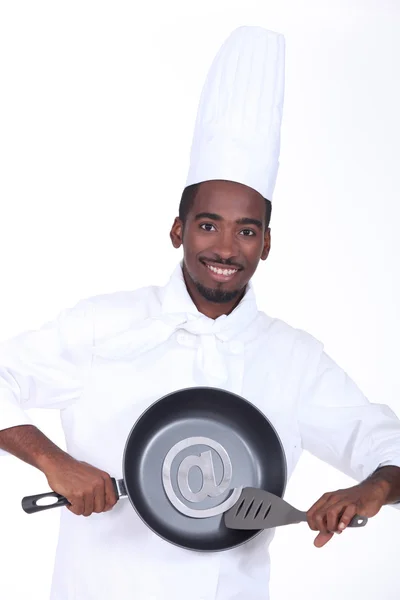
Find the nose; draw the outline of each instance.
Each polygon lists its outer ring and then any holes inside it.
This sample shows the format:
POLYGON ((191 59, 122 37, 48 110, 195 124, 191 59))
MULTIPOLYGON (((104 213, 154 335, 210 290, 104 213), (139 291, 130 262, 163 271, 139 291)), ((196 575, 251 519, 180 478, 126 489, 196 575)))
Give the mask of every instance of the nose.
POLYGON ((215 248, 215 252, 223 259, 232 259, 238 255, 238 241, 234 233, 228 230, 224 230, 226 231, 221 231, 220 235, 218 236, 218 240, 215 248))

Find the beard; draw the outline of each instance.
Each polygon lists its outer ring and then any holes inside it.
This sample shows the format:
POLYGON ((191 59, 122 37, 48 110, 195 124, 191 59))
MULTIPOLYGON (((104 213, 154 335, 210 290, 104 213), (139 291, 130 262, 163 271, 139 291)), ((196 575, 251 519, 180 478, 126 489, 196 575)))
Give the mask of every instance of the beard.
POLYGON ((238 289, 239 290, 226 291, 219 289, 214 289, 203 286, 200 282, 192 280, 200 294, 208 301, 221 304, 230 302, 239 296, 242 290, 238 289))

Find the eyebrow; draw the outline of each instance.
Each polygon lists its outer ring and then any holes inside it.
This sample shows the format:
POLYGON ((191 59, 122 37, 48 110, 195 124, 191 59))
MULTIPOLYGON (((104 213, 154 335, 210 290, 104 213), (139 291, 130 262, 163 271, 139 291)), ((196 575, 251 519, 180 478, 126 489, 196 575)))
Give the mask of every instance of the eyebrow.
MULTIPOLYGON (((241 225, 253 225, 257 227, 261 230, 263 226, 261 220, 246 217, 236 220, 236 224, 241 225)), ((217 221, 221 221, 223 220, 222 216, 214 213, 203 212, 199 213, 195 216, 195 220, 208 219, 217 221)))
POLYGON ((263 225, 261 221, 257 219, 249 218, 241 218, 236 221, 237 224, 242 225, 254 225, 261 229, 263 228, 263 225))

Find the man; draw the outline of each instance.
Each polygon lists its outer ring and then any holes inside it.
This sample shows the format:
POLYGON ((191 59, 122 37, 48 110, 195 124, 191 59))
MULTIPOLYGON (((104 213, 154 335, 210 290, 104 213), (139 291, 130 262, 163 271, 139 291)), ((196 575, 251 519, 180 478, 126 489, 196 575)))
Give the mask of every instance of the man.
POLYGON ((317 532, 316 545, 321 546, 346 527, 356 513, 372 518, 383 505, 400 501, 400 422, 387 407, 370 404, 345 373, 325 354, 320 341, 258 311, 250 280, 261 260, 267 259, 271 243, 269 226, 272 196, 277 174, 284 77, 284 40, 280 35, 257 28, 240 28, 225 42, 212 65, 203 90, 196 125, 188 180, 170 236, 175 249, 183 246, 183 260, 164 288, 151 287, 128 293, 117 293, 84 300, 38 331, 26 333, 3 345, 0 352, 0 447, 42 470, 51 488, 69 499, 68 510, 63 510, 51 600, 103 600, 111 598, 143 600, 267 600, 269 575, 268 547, 274 531, 268 531, 244 545, 223 553, 197 553, 178 548, 159 538, 137 517, 128 502, 117 502, 110 477, 122 478, 121 465, 125 441, 134 421, 154 400, 178 389, 203 385, 222 388, 243 396, 260 408, 274 424, 285 450, 290 477, 303 448, 359 480, 361 484, 322 497, 308 512, 309 526, 317 532), (40 406, 60 409, 68 453, 63 452, 30 423, 24 409, 40 406))

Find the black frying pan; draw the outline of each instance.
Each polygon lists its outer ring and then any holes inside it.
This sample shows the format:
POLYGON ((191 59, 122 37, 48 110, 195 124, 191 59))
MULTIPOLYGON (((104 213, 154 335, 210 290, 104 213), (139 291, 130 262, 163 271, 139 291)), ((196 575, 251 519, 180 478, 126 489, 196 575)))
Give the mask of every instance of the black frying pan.
MULTIPOLYGON (((128 436, 123 457, 123 479, 114 483, 119 497, 127 495, 136 512, 152 531, 171 543, 187 549, 199 551, 217 551, 229 549, 242 544, 261 532, 229 529, 224 525, 223 514, 235 504, 243 487, 262 488, 282 498, 286 483, 286 461, 282 445, 275 430, 267 418, 252 404, 239 396, 214 388, 201 387, 185 389, 169 394, 153 404, 140 416, 128 436)), ((24 498, 22 508, 30 513, 68 504, 66 499, 53 492, 24 498), (49 506, 38 506, 36 501, 45 497, 55 497, 58 501, 49 506)))

